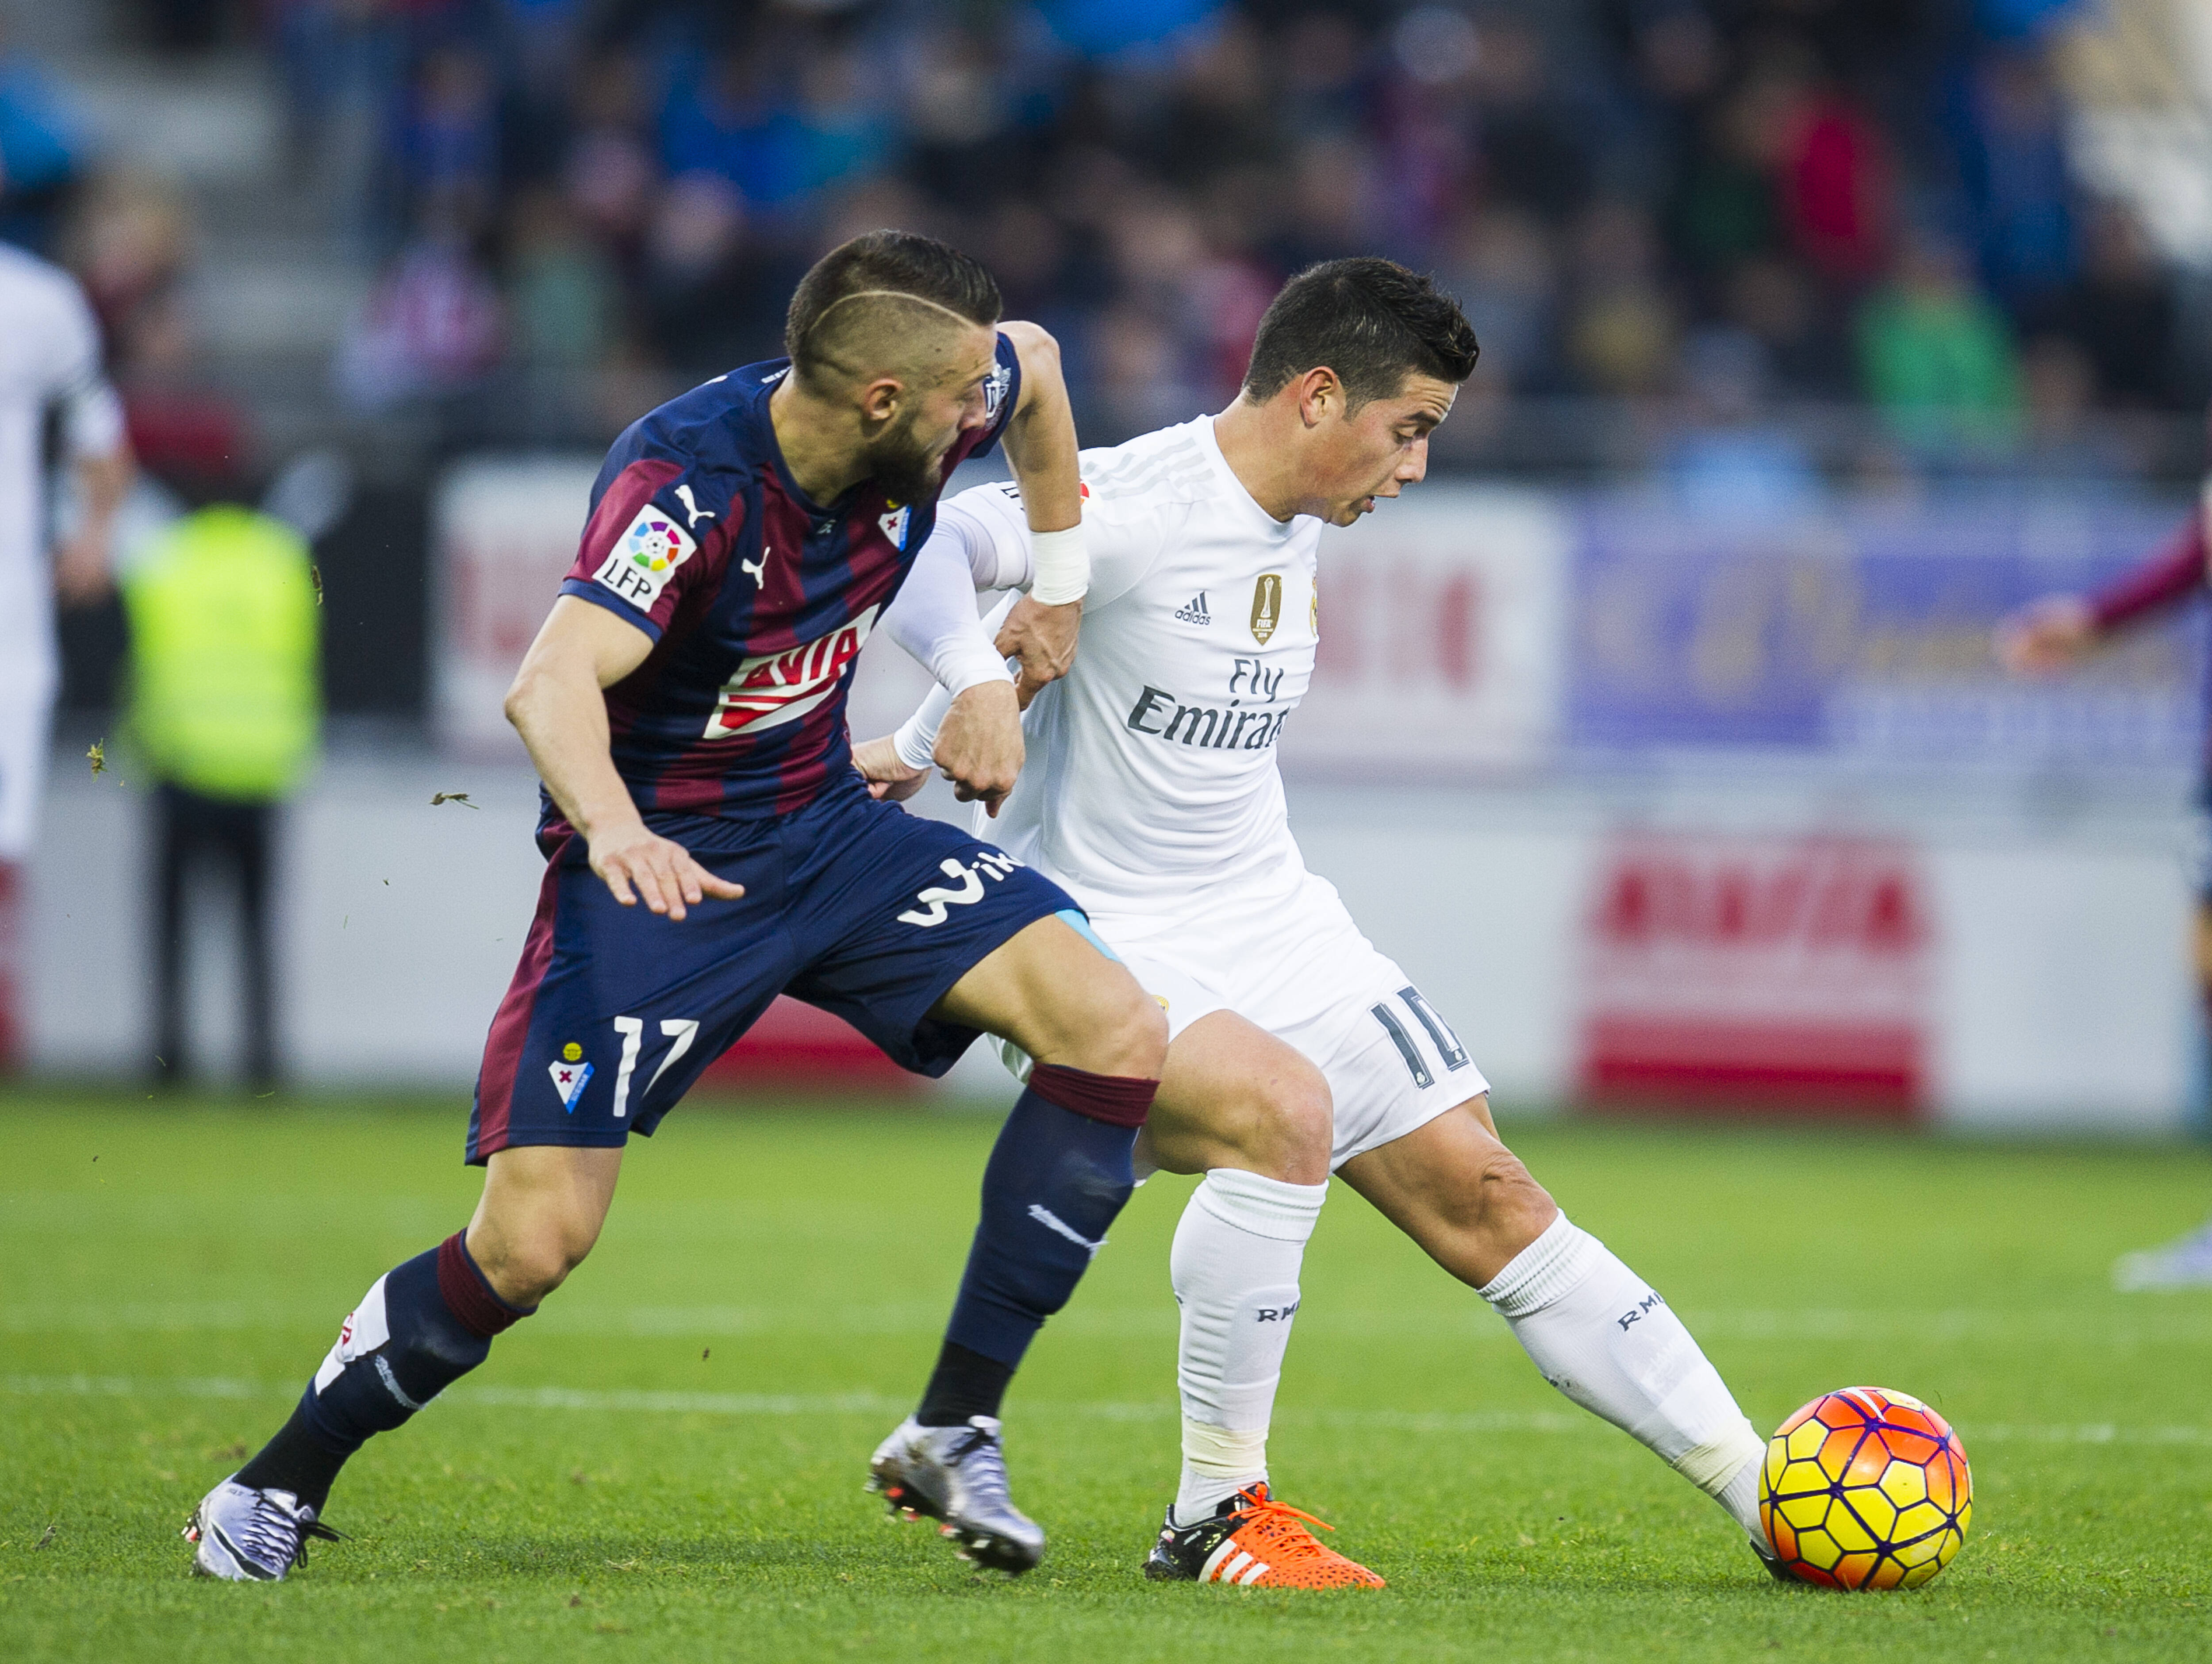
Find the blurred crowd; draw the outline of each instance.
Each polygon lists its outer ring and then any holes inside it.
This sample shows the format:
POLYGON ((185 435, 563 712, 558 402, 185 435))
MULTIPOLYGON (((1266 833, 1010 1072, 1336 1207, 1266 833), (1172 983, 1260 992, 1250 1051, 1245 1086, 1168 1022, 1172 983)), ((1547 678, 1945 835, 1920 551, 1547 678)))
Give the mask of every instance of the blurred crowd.
MULTIPOLYGON (((1799 461, 1748 435, 1776 404, 1866 401, 1904 450, 2063 448, 2086 410, 2183 410, 2203 401, 2170 271, 2125 205, 2087 196, 2069 170, 2052 39, 2071 9, 2063 0, 1584 0, 1584 3, 1330 4, 1298 0, 141 0, 151 36, 184 51, 222 34, 251 39, 280 67, 290 104, 289 155, 377 279, 334 367, 343 398, 362 410, 478 386, 497 371, 676 382, 775 353, 791 283, 823 246, 886 222, 939 233, 984 258, 1018 314, 1060 336, 1090 434, 1104 440, 1225 402, 1273 287, 1308 261, 1378 251, 1442 274, 1475 320, 1485 353, 1474 395, 1668 398, 1692 412, 1682 463, 1692 477, 1786 492, 1799 461)), ((156 370, 173 348, 161 250, 183 246, 173 198, 120 181, 92 190, 54 234, 94 294, 121 361, 156 370)), ((17 230, 35 220, 40 160, 0 74, 0 140, 17 230)))

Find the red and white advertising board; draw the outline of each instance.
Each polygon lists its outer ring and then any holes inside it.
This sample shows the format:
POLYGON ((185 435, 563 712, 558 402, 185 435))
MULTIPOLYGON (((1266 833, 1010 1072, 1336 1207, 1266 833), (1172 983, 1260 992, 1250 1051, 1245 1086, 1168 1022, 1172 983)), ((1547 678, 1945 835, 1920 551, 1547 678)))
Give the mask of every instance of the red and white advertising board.
POLYGON ((598 464, 585 458, 554 457, 465 460, 447 473, 432 502, 435 609, 432 659, 434 722, 441 749, 461 756, 519 757, 521 747, 502 714, 503 696, 574 557, 598 464))
POLYGON ((1594 1103, 1680 1102, 1833 1106, 1899 1116, 1916 1115, 1928 1102, 1937 940, 1928 878, 1916 848, 1901 840, 1849 836, 1751 837, 1623 830, 1601 841, 1583 923, 1583 969, 1577 1073, 1581 1096, 1594 1103))

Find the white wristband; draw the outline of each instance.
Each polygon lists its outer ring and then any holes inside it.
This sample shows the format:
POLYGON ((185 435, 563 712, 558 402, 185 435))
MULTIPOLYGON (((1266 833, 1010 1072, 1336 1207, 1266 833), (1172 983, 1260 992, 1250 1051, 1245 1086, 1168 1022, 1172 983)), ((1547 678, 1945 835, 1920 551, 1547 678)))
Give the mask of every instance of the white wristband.
POLYGON ((1042 605, 1060 605, 1082 599, 1087 592, 1091 568, 1081 524, 1062 531, 1030 532, 1033 575, 1030 591, 1030 598, 1042 605))
POLYGON ((939 726, 930 720, 925 710, 916 710, 894 734, 894 747, 900 759, 908 768, 927 769, 933 767, 933 750, 939 726))

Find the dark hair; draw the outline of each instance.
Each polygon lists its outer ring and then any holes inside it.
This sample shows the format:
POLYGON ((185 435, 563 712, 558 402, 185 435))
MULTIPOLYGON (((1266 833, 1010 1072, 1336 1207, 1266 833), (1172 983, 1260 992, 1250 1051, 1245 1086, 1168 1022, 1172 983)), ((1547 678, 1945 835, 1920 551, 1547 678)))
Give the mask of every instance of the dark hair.
POLYGON ((916 234, 884 228, 855 237, 830 251, 814 264, 795 289, 787 314, 785 350, 803 376, 818 368, 825 355, 823 325, 841 301, 872 291, 912 297, 983 326, 998 323, 1003 302, 995 280, 979 262, 943 243, 916 234))
POLYGON ((1335 372, 1352 407, 1400 393, 1408 375, 1418 373, 1455 384, 1465 381, 1475 367, 1479 349, 1474 331, 1455 300, 1427 276, 1380 257, 1358 257, 1317 264, 1291 277, 1271 303, 1259 326, 1243 389, 1247 398, 1265 402, 1307 370, 1325 367, 1335 372))

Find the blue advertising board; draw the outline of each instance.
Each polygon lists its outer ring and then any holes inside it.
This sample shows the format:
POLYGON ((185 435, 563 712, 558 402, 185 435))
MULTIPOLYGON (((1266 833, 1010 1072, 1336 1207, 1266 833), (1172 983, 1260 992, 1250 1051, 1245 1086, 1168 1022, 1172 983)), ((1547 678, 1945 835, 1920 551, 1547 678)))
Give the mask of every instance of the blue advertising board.
POLYGON ((2202 752, 2204 627, 2201 604, 2136 631, 2069 677, 2039 682, 2008 677, 1991 654, 1991 629, 2005 614, 2042 594, 2090 591, 2160 549, 2186 513, 2186 506, 2141 501, 1976 495, 1840 503, 1782 520, 1688 514, 1664 498, 1608 495, 1582 504, 1574 540, 1565 739, 1585 753, 1669 750, 1776 751, 1871 765, 2166 768, 2191 766, 2202 752))

